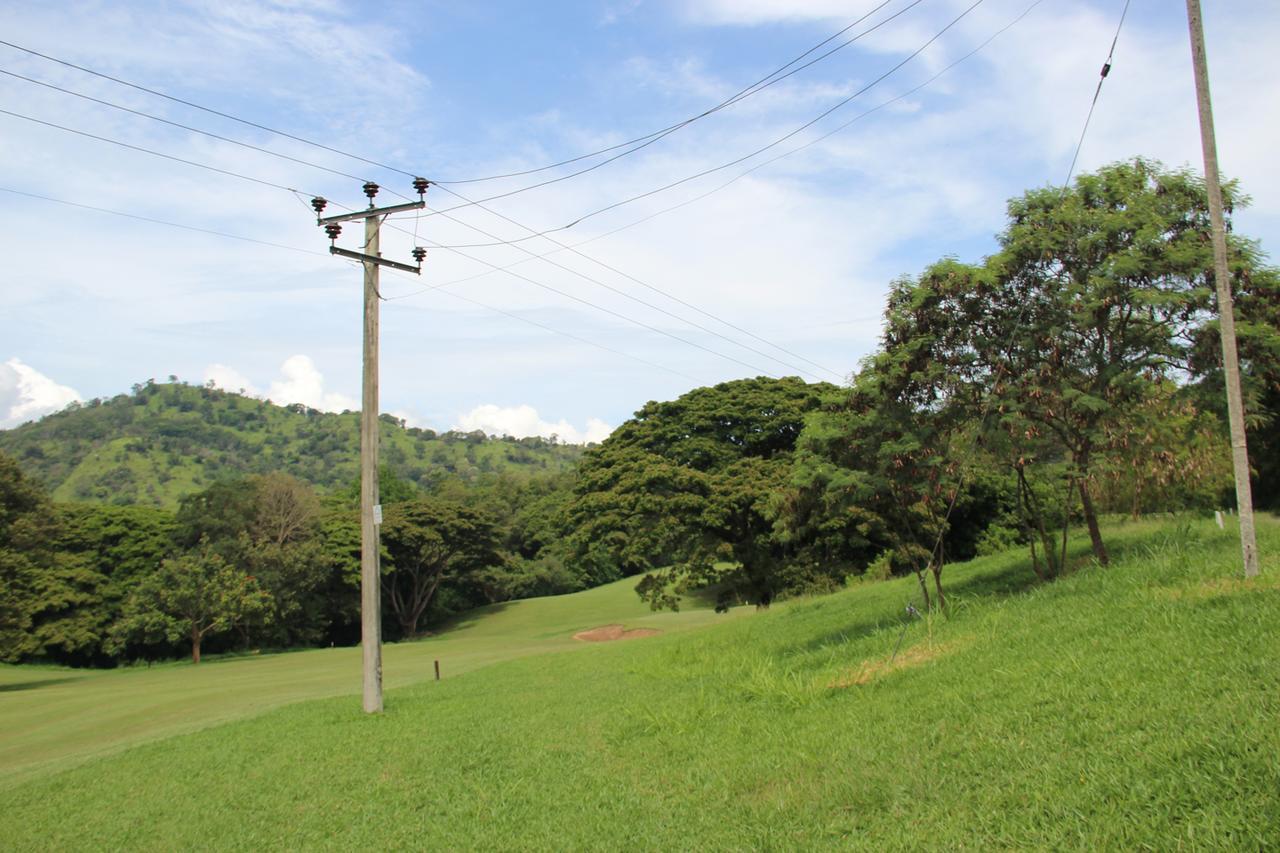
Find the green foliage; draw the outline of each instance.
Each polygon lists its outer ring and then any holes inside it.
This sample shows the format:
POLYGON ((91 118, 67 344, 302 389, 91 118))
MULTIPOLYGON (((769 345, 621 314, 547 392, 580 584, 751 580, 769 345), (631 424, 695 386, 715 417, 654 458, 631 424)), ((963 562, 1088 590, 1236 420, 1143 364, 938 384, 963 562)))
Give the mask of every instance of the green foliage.
MULTIPOLYGON (((1033 567, 1045 579, 1065 570, 1063 551, 1072 519, 1084 518, 1096 560, 1108 561, 1095 503, 1132 512, 1212 505, 1224 482, 1220 426, 1175 391, 1172 382, 1206 371, 1213 283, 1207 203, 1202 182, 1188 170, 1170 171, 1151 161, 1136 159, 1079 176, 1072 187, 1033 190, 1009 202, 1009 225, 1000 236, 1000 252, 976 265, 947 258, 890 288, 881 349, 865 363, 850 396, 814 415, 801 439, 794 481, 799 492, 783 517, 792 530, 841 530, 832 518, 854 526, 872 549, 891 548, 895 561, 934 569, 936 595, 943 595, 938 574, 949 544, 952 556, 972 553, 992 520, 1014 531, 1031 546, 1033 567)), ((1252 372, 1280 376, 1280 336, 1264 320, 1277 318, 1276 273, 1261 266, 1256 246, 1234 237, 1234 286, 1246 296, 1252 372)), ((1239 194, 1229 185, 1227 201, 1239 204, 1239 194)), ((984 548, 1006 541, 993 533, 984 548)))
POLYGON ((390 506, 385 512, 382 540, 388 559, 383 562, 383 589, 389 615, 395 619, 400 637, 415 637, 425 613, 439 592, 452 594, 459 606, 467 601, 466 586, 476 583, 474 575, 503 562, 498 552, 499 533, 493 520, 483 513, 457 503, 439 499, 421 498, 390 506))
POLYGON ((801 544, 775 531, 776 495, 789 470, 792 452, 806 416, 834 386, 808 384, 796 378, 755 378, 696 389, 671 402, 647 404, 583 459, 572 499, 565 512, 568 562, 593 583, 639 573, 650 573, 638 591, 656 607, 674 606, 681 590, 717 583, 726 601, 740 595, 764 607, 782 593, 804 584, 812 573, 830 571, 813 560, 796 559, 801 544))
POLYGON ((218 554, 205 547, 195 552, 164 560, 158 571, 142 579, 126 598, 120 620, 112 627, 106 648, 108 652, 121 653, 133 639, 148 643, 190 641, 192 662, 200 663, 202 643, 206 637, 225 632, 238 625, 262 618, 269 613, 270 597, 252 576, 226 563, 218 554))
MULTIPOLYGON (((340 492, 358 478, 359 414, 329 414, 299 405, 282 406, 209 387, 150 382, 134 386, 133 393, 74 405, 43 420, 0 432, 0 450, 12 455, 58 500, 126 504, 151 504, 176 509, 182 497, 225 480, 278 472, 288 473, 324 492, 340 492)), ((384 459, 396 476, 420 489, 432 490, 451 478, 473 483, 483 478, 485 470, 525 479, 566 470, 578 460, 583 448, 535 438, 514 439, 407 428, 399 420, 385 416, 380 419, 380 441, 384 459)))
MULTIPOLYGON (((550 634, 567 649, 575 629, 628 618, 587 605, 612 589, 488 610, 438 638, 389 648, 388 676, 418 683, 388 692, 386 711, 375 720, 360 712, 355 649, 226 662, 199 672, 189 667, 102 674, 68 684, 66 671, 0 671, 28 688, 2 694, 0 725, 16 748, 31 735, 13 723, 18 708, 40 705, 51 729, 77 701, 112 695, 131 707, 119 718, 102 701, 81 719, 98 737, 81 745, 82 762, 139 719, 165 721, 154 709, 189 706, 212 685, 224 688, 204 702, 241 702, 237 721, 130 749, 69 769, 53 766, 6 783, 0 831, 13 849, 412 848, 437 837, 460 849, 957 850, 1269 850, 1280 833, 1280 734, 1275 726, 1280 664, 1268 651, 1280 642, 1280 599, 1275 586, 1280 530, 1273 521, 1259 526, 1264 575, 1255 582, 1240 581, 1238 542, 1202 518, 1184 533, 1148 523, 1108 527, 1115 562, 1105 571, 1089 567, 1031 591, 1025 553, 1006 554, 950 568, 951 616, 906 621, 902 604, 915 592, 913 578, 856 586, 832 596, 783 602, 765 613, 742 613, 704 630, 528 657, 550 634), (255 703, 281 695, 281 683, 309 684, 346 665, 344 695, 260 714, 255 703), (466 668, 505 635, 504 662, 453 679, 450 664, 466 668), (560 616, 517 624, 514 616, 561 606, 560 616), (430 661, 443 658, 445 680, 431 681, 430 661), (351 779, 368 779, 368 794, 353 798, 351 779)), ((1087 563, 1090 544, 1084 536, 1071 542, 1071 560, 1087 563)), ((657 627, 695 615, 647 615, 657 627)))

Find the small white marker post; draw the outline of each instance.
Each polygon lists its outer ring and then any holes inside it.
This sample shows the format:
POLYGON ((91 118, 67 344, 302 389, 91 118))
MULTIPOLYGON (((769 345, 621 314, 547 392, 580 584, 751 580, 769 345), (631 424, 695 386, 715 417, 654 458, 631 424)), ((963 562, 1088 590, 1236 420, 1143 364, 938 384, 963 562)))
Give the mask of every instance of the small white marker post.
POLYGON ((1215 510, 1215 516, 1217 524, 1220 530, 1225 530, 1223 515, 1220 510, 1215 510))

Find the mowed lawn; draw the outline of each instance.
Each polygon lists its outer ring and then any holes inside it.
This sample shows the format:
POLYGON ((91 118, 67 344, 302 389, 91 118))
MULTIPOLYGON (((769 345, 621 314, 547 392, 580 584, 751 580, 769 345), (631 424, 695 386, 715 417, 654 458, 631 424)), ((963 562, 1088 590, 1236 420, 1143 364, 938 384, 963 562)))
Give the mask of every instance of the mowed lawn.
MULTIPOLYGON (((1075 572, 1055 584, 1033 584, 1024 554, 1012 553, 947 568, 952 614, 905 622, 904 603, 919 600, 913 579, 862 584, 829 596, 797 600, 700 630, 500 662, 436 684, 427 680, 389 693, 386 714, 366 717, 352 696, 301 703, 14 782, 4 793, 0 835, 11 849, 121 848, 126 849, 619 849, 1268 849, 1280 838, 1280 525, 1269 517, 1260 524, 1263 577, 1247 583, 1238 577, 1239 542, 1210 523, 1143 523, 1110 527, 1113 566, 1092 566, 1084 542, 1075 543, 1075 572)), ((482 619, 459 633, 488 631, 482 619)))
MULTIPOLYGON (((0 665, 0 787, 129 746, 264 712, 275 707, 304 700, 360 693, 361 687, 361 656, 359 648, 334 648, 275 654, 207 659, 197 666, 184 662, 111 671, 0 665)), ((453 622, 436 637, 384 646, 384 685, 390 690, 434 677, 434 661, 439 660, 444 680, 497 661, 590 645, 572 638, 577 632, 612 623, 673 633, 732 618, 746 609, 718 615, 705 607, 690 606, 678 613, 653 613, 634 593, 635 578, 574 594, 526 600, 483 608, 453 622)))

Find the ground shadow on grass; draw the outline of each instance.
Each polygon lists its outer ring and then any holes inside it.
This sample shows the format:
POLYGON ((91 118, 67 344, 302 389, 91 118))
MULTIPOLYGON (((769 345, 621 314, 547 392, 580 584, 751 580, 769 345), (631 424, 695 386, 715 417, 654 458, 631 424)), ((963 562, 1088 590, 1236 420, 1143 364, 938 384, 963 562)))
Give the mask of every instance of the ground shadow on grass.
MULTIPOLYGON (((943 568, 943 589, 951 604, 1010 597, 1045 585, 1033 571, 1029 551, 1021 557, 1010 556, 1003 564, 966 573, 967 563, 957 563, 943 568)), ((880 611, 849 622, 842 626, 780 650, 784 652, 802 653, 872 634, 887 627, 902 625, 908 618, 905 605, 907 601, 922 609, 919 588, 913 584, 902 588, 903 601, 887 602, 880 611)), ((1148 555, 1154 541, 1151 528, 1143 528, 1138 521, 1132 528, 1123 523, 1103 537, 1112 563, 1148 555)), ((1074 538, 1068 542, 1065 578, 1091 567, 1104 572, 1108 568, 1097 565, 1088 539, 1074 538)), ((1167 536, 1199 538, 1195 532, 1180 533, 1172 528, 1167 536)), ((931 596, 933 592, 932 578, 929 578, 931 596)))
POLYGON ((85 676, 71 676, 67 677, 4 684, 0 684, 0 693, 24 691, 25 690, 33 690, 82 680, 85 676))
POLYGON ((461 613, 447 618, 434 627, 428 626, 425 631, 413 638, 406 638, 400 642, 409 642, 449 634, 457 633, 476 626, 489 617, 501 613, 519 601, 528 599, 519 599, 495 603, 461 613))
MULTIPOLYGON (((991 569, 973 572, 949 581, 944 567, 943 580, 944 593, 953 601, 960 599, 970 602, 977 600, 1005 597, 1027 591, 1041 583, 1032 570, 1029 558, 1022 560, 1012 560, 991 569)), ((814 636, 803 642, 784 647, 780 652, 799 654, 870 635, 889 627, 899 626, 909 619, 905 606, 907 602, 922 610, 918 586, 901 586, 902 600, 887 601, 880 611, 846 623, 839 627, 814 636)), ((932 578, 929 589, 932 595, 932 578)), ((874 590, 874 583, 867 588, 874 590)))

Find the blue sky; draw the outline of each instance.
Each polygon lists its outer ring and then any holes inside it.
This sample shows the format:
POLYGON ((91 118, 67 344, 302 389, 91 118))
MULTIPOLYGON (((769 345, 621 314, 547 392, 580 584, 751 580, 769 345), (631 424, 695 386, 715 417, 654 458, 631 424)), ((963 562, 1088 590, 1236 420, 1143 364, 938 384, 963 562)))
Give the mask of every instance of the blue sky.
MULTIPOLYGON (((1044 0, 980 52, 925 87, 818 141, 818 137, 925 82, 1026 11, 1033 0, 983 0, 916 59, 820 123, 762 156, 555 232, 582 255, 546 241, 430 252, 422 278, 384 276, 382 408, 423 426, 598 439, 650 399, 670 399, 693 387, 760 373, 840 380, 874 347, 887 283, 947 254, 974 261, 993 250, 1008 197, 1064 178, 1124 0, 1044 0)), ((881 4, 878 0, 729 0, 466 3, 224 0, 220 2, 0 2, 4 40, 437 181, 461 180, 530 169, 622 142, 701 113, 881 4)), ((294 194, 0 115, 0 187, 267 241, 317 254, 204 235, 0 191, 0 222, 8 247, 0 292, 0 427, 168 374, 333 410, 359 400, 360 269, 330 256, 303 200, 314 192, 353 206, 363 201, 358 182, 0 76, 0 108, 297 189, 294 194)), ((739 157, 790 132, 891 69, 972 5, 972 0, 891 0, 849 36, 901 12, 881 28, 785 81, 589 174, 448 214, 398 221, 384 233, 383 254, 405 260, 413 242, 458 246, 521 237, 573 221, 583 214, 739 157)), ((1183 4, 1133 0, 1078 168, 1140 154, 1199 168, 1199 148, 1183 4)), ((1240 178, 1254 202, 1235 225, 1271 250, 1280 238, 1280 173, 1274 167, 1280 10, 1274 2, 1204 3, 1224 173, 1240 178)), ((0 68, 363 178, 407 193, 409 178, 0 46, 0 68)), ((564 171, 449 187, 471 199, 501 194, 564 171)), ((433 210, 459 203, 438 187, 427 196, 433 210)), ((348 226, 341 243, 355 249, 358 226, 348 226)))

